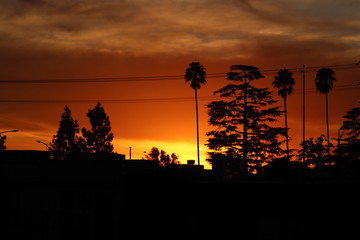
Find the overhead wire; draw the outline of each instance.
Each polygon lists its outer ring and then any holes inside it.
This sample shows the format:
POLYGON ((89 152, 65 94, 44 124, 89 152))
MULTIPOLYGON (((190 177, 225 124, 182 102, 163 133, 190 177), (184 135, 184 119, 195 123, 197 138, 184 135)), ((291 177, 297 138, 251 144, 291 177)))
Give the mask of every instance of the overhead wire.
MULTIPOLYGON (((181 102, 185 102, 194 101, 193 97, 174 97, 170 98, 154 98, 132 99, 60 99, 56 100, 42 99, 35 100, 37 99, 28 100, 30 99, 18 99, 14 100, 4 99, 0 99, 0 103, 30 103, 57 104, 72 103, 76 104, 85 103, 97 103, 95 102, 110 103, 128 104, 139 103, 166 103, 181 102)), ((360 86, 348 84, 349 85, 340 85, 333 89, 333 91, 356 90, 360 89, 360 86)), ((209 95, 205 96, 199 96, 197 101, 205 101, 214 100, 218 99, 218 96, 214 95, 209 95)), ((304 90, 307 93, 315 93, 317 89, 313 88, 308 88, 304 90)), ((294 90, 293 95, 301 94, 301 91, 294 90)))
MULTIPOLYGON (((183 75, 161 75, 159 76, 143 76, 123 77, 101 78, 84 78, 54 79, 33 79, 27 80, 23 79, 17 80, 0 80, 0 84, 39 84, 46 83, 44 84, 53 83, 93 83, 116 82, 129 82, 152 81, 166 81, 184 79, 183 75)), ((0 99, 0 103, 50 103, 54 104, 59 103, 91 103, 95 102, 118 103, 144 103, 167 102, 180 102, 193 101, 193 97, 174 97, 170 98, 155 98, 133 99, 83 99, 78 100, 74 99, 62 100, 34 100, 20 99, 14 100, 4 99, 0 99)), ((322 67, 327 67, 332 68, 335 70, 343 70, 360 68, 359 63, 355 64, 343 64, 323 66, 317 66, 290 68, 288 70, 296 73, 304 71, 309 72, 313 72, 322 67)), ((350 90, 359 89, 359 84, 353 85, 349 84, 337 86, 333 91, 350 90)), ((226 77, 227 73, 207 73, 207 78, 220 78, 226 77)), ((272 69, 259 70, 265 74, 275 74, 280 70, 272 69)), ((197 99, 200 101, 212 100, 216 96, 212 96, 201 96, 197 99)), ((304 91, 310 93, 315 92, 316 88, 309 88, 304 91)), ((300 94, 299 91, 294 90, 294 94, 300 94)))
MULTIPOLYGON (((39 84, 60 83, 64 84, 69 83, 94 83, 117 82, 135 82, 158 81, 171 81, 175 80, 184 79, 184 75, 161 75, 159 76, 142 76, 120 77, 111 77, 89 78, 65 78, 43 79, 16 79, 12 80, 8 79, 4 79, 0 80, 0 84, 39 84)), ((360 70, 360 66, 357 62, 356 64, 345 64, 322 66, 313 66, 302 68, 303 67, 291 68, 287 69, 295 73, 303 71, 310 72, 314 72, 318 69, 322 67, 327 67, 332 68, 335 70, 345 70, 359 68, 360 70)), ((215 78, 226 77, 227 73, 208 73, 206 78, 215 78)), ((280 69, 265 69, 260 71, 265 74, 276 74, 280 69)))

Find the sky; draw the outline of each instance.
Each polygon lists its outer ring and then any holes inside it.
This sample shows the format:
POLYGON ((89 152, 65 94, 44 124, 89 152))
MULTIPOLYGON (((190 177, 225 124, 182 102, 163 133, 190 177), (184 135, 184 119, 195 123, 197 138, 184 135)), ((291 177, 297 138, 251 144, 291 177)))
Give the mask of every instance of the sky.
MULTIPOLYGON (((1 0, 0 5, 0 77, 1 81, 139 77, 176 75, 181 77, 166 80, 81 83, 10 83, 0 82, 0 131, 19 129, 18 133, 7 133, 7 149, 22 149, 45 150, 45 146, 35 141, 50 142, 57 129, 65 104, 72 110, 73 117, 79 121, 80 127, 90 128, 86 113, 100 101, 111 121, 116 152, 129 155, 129 147, 132 147, 132 157, 140 159, 154 146, 178 154, 182 163, 196 158, 196 141, 194 92, 181 76, 191 62, 198 61, 206 68, 209 75, 207 82, 199 91, 200 116, 201 163, 206 164, 206 132, 213 129, 208 123, 206 104, 218 98, 212 93, 228 83, 225 73, 229 71, 231 65, 237 64, 257 66, 266 77, 253 84, 259 87, 267 87, 274 92, 274 98, 278 100, 278 106, 282 107, 282 100, 277 95, 271 84, 277 69, 309 67, 306 73, 306 137, 316 137, 326 133, 325 108, 325 97, 315 91, 314 80, 316 67, 334 66, 337 79, 329 96, 330 131, 331 137, 336 137, 346 112, 351 108, 359 106, 359 81, 360 65, 356 65, 360 60, 360 0, 271 0, 170 0, 76 0, 1 0), (222 73, 211 78, 211 73, 222 73)), ((301 88, 302 75, 299 69, 293 74, 296 82, 294 94, 288 98, 289 134, 291 138, 290 147, 297 149, 302 138, 301 88)), ((279 118, 279 126, 285 123, 279 118)))

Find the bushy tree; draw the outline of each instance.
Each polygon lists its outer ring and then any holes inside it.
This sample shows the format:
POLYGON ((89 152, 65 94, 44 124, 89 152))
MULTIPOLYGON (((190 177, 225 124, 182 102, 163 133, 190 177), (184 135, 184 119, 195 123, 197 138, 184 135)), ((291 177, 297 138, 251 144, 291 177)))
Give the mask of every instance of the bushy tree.
POLYGON ((145 155, 145 159, 148 160, 159 162, 160 160, 160 152, 158 148, 154 147, 153 147, 148 154, 145 155))
POLYGON ((71 114, 71 110, 65 105, 64 111, 61 116, 61 118, 58 131, 57 131, 56 135, 53 136, 53 140, 50 144, 50 148, 51 152, 53 158, 61 160, 65 160, 70 154, 80 150, 79 147, 78 140, 79 126, 77 120, 74 120, 71 114))
POLYGON ((145 159, 157 162, 160 166, 167 166, 177 164, 179 164, 178 157, 179 156, 174 153, 173 153, 170 155, 165 152, 167 151, 161 150, 160 151, 157 147, 153 147, 148 154, 145 155, 145 159))
POLYGON ((333 146, 330 142, 330 146, 326 145, 327 140, 325 136, 323 135, 322 135, 316 139, 312 138, 306 140, 301 142, 301 146, 302 148, 298 151, 300 160, 301 159, 305 159, 305 163, 308 165, 320 165, 329 164, 331 159, 330 159, 328 154, 328 149, 333 146))
POLYGON ((111 131, 111 123, 108 117, 100 103, 96 103, 98 104, 93 108, 95 109, 90 109, 87 114, 90 121, 91 127, 90 131, 85 128, 82 129, 82 134, 84 138, 79 141, 85 151, 85 152, 96 153, 113 153, 113 146, 112 141, 114 137, 113 133, 111 131))
POLYGON ((278 101, 273 100, 271 93, 267 88, 258 88, 251 84, 254 81, 264 77, 256 67, 243 65, 233 65, 230 72, 227 75, 227 79, 233 82, 214 93, 227 100, 219 101, 215 101, 208 104, 209 123, 217 129, 206 133, 209 137, 207 146, 215 153, 224 155, 224 159, 228 162, 227 165, 229 173, 241 172, 246 173, 253 170, 260 170, 263 164, 272 159, 280 156, 284 151, 280 148, 281 142, 278 137, 285 134, 284 128, 271 127, 268 123, 275 122, 281 113, 278 108, 272 105, 278 101))

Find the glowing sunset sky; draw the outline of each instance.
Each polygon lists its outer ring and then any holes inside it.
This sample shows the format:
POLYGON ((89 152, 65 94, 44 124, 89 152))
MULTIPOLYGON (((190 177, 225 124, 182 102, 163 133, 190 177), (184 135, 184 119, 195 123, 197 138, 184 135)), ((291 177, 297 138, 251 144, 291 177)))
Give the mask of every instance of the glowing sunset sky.
MULTIPOLYGON (((329 96, 331 137, 336 137, 338 129, 343 121, 342 117, 350 108, 359 106, 359 84, 360 65, 355 65, 360 59, 360 0, 276 0, 272 1, 258 0, 123 0, 77 0, 1 0, 0 7, 0 80, 24 80, 125 77, 183 75, 191 61, 200 61, 207 69, 208 74, 228 72, 231 64, 255 65, 262 70, 286 68, 301 68, 303 64, 310 67, 349 64, 349 69, 335 70, 337 80, 329 96)), ((31 83, 0 83, 0 131, 18 129, 20 133, 8 133, 7 149, 31 149, 44 150, 44 146, 36 143, 37 139, 48 143, 56 132, 64 106, 68 105, 81 127, 89 127, 86 112, 100 101, 109 115, 115 137, 115 151, 128 155, 128 147, 133 147, 133 158, 140 158, 154 146, 180 155, 180 160, 195 159, 196 151, 195 111, 193 97, 194 91, 181 78, 165 81, 139 81, 96 83, 31 83), (148 99, 140 102, 105 100, 126 100, 148 99), (153 101, 161 98, 176 98, 170 101, 153 101), (77 102, 73 100, 95 100, 92 102, 77 102), (27 100, 15 103, 8 100, 27 100), (45 100, 60 101, 56 103, 50 103, 45 100)), ((325 133, 325 97, 315 92, 314 80, 315 74, 313 69, 306 74, 307 94, 307 137, 317 137, 325 133)), ((301 137, 301 71, 293 71, 296 83, 294 93, 288 100, 291 147, 298 148, 301 137)), ((207 79, 208 83, 199 90, 200 102, 200 121, 203 164, 206 157, 206 132, 210 130, 205 105, 213 99, 212 93, 227 84, 224 76, 207 79)), ((255 82, 257 86, 270 88, 274 75, 264 72, 266 78, 255 82)), ((281 117, 279 124, 284 123, 281 117)))

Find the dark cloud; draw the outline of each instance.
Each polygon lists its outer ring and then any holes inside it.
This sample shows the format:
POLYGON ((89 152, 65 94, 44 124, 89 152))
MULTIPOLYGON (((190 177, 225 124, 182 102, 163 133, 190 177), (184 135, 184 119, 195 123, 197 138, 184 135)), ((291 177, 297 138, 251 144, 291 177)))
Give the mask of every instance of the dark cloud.
MULTIPOLYGON (((4 17, 0 29, 2 41, 8 45, 27 46, 39 46, 46 49, 69 49, 73 51, 95 50, 100 51, 114 51, 119 53, 130 52, 137 55, 160 53, 187 54, 191 52, 217 53, 218 57, 228 57, 227 50, 232 49, 236 46, 244 46, 259 38, 266 38, 270 41, 274 37, 278 37, 283 42, 296 40, 300 37, 320 40, 329 38, 335 41, 343 41, 343 38, 355 39, 359 25, 359 17, 350 19, 346 17, 333 18, 335 2, 342 1, 331 1, 330 7, 323 2, 307 1, 300 3, 296 1, 233 0, 224 2, 219 0, 203 1, 150 1, 146 0, 118 1, 111 0, 101 1, 90 0, 76 1, 65 0, 63 1, 45 0, 22 1, 21 0, 0 2, 0 11, 4 17)), ((342 4, 340 9, 350 9, 351 5, 342 4)))
POLYGON ((261 1, 239 0, 234 0, 230 2, 234 3, 236 7, 238 7, 240 11, 249 13, 259 20, 264 21, 276 23, 285 24, 283 23, 289 24, 289 22, 293 22, 293 17, 292 19, 291 15, 285 14, 281 14, 280 15, 278 11, 273 11, 275 6, 276 10, 281 10, 278 8, 281 8, 283 12, 288 12, 288 8, 286 3, 282 3, 280 7, 280 4, 274 1, 268 2, 261 1), (254 3, 258 3, 255 6, 254 3), (264 7, 259 7, 262 6, 264 7))
POLYGON ((290 63, 309 63, 338 61, 341 59, 346 62, 348 58, 345 54, 352 50, 352 46, 344 43, 331 41, 331 39, 300 39, 268 37, 266 38, 259 38, 254 43, 255 47, 253 49, 252 55, 257 59, 275 59, 276 64, 282 63, 287 65, 290 63))

